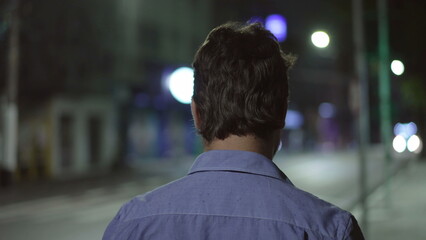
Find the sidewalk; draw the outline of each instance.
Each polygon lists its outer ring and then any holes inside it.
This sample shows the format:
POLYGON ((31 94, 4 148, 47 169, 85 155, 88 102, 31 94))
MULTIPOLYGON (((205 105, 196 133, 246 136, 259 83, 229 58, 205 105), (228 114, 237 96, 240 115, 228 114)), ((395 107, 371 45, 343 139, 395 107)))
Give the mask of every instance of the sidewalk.
MULTIPOLYGON (((368 229, 366 233, 369 239, 376 240, 398 240, 402 239, 419 240, 426 239, 426 162, 424 159, 421 161, 412 161, 410 165, 403 169, 392 178, 390 187, 391 187, 390 207, 388 206, 385 195, 386 189, 383 185, 369 197, 368 229)), ((353 212, 358 220, 362 215, 358 206, 353 212)))
POLYGON ((144 185, 149 182, 149 185, 156 187, 177 179, 186 175, 195 158, 193 155, 179 158, 159 161, 155 159, 150 159, 142 163, 138 163, 112 170, 108 172, 93 172, 93 174, 67 179, 47 179, 25 182, 18 182, 5 188, 0 188, 0 207, 5 205, 34 200, 62 195, 78 195, 90 190, 105 187, 113 189, 127 183, 132 183, 144 185))
MULTIPOLYGON (((282 154, 277 156, 274 161, 284 172, 297 187, 313 194, 322 199, 332 203, 343 209, 352 211, 359 201, 361 190, 359 181, 360 173, 360 165, 358 152, 354 150, 349 151, 321 152, 314 152, 302 154, 290 155, 282 154)), ((366 164, 367 169, 366 176, 367 192, 370 193, 383 183, 383 180, 386 173, 386 167, 387 163, 384 158, 384 155, 380 148, 372 148, 368 151, 366 164)), ((390 167, 390 172, 397 172, 404 167, 407 159, 399 158, 393 161, 390 167)))
POLYGON ((16 183, 13 185, 6 188, 0 188, 0 207, 6 205, 46 198, 64 195, 78 195, 90 190, 105 187, 113 189, 127 183, 134 183, 143 185, 147 182, 153 182, 153 178, 156 185, 162 184, 175 179, 174 175, 170 175, 166 172, 154 171, 155 172, 142 171, 135 169, 127 168, 117 170, 106 173, 90 175, 73 179, 58 179, 54 180, 50 179, 27 182, 16 183))

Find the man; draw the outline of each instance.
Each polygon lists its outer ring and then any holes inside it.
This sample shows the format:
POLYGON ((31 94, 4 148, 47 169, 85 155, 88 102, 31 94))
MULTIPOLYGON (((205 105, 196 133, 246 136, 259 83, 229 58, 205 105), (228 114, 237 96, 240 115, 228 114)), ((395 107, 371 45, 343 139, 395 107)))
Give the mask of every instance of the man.
POLYGON ((136 197, 123 206, 105 231, 104 239, 176 239, 189 240, 212 239, 216 240, 263 239, 269 240, 280 239, 364 239, 355 219, 351 214, 296 188, 272 161, 280 142, 280 131, 284 126, 288 97, 288 85, 287 72, 292 63, 291 57, 283 54, 275 37, 258 23, 252 24, 227 23, 212 30, 196 54, 193 65, 194 69, 194 94, 191 106, 195 127, 203 138, 205 152, 196 159, 188 175, 153 191, 136 197))

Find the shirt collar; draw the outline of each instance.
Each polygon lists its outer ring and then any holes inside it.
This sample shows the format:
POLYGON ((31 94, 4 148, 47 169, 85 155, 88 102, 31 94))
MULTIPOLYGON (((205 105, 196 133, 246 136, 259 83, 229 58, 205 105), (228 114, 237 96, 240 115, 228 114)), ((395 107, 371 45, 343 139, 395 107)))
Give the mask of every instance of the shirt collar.
POLYGON ((286 176, 271 160, 260 154, 248 151, 230 150, 212 150, 203 153, 197 157, 188 174, 205 171, 234 171, 260 175, 271 177, 290 182, 286 176))

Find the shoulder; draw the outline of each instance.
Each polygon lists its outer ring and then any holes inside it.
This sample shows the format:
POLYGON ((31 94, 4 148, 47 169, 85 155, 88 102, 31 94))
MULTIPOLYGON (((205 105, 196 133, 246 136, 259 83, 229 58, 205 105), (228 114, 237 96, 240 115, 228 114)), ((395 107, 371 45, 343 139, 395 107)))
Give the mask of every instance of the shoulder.
POLYGON ((290 192, 290 197, 286 199, 288 204, 292 209, 292 213, 297 221, 297 226, 311 230, 331 239, 364 239, 362 238, 350 238, 349 236, 354 234, 362 236, 361 230, 359 228, 357 221, 351 213, 323 200, 312 194, 304 191, 293 186, 292 185, 288 191, 290 192))
MULTIPOLYGON (((108 228, 110 232, 114 233, 125 229, 129 232, 132 227, 137 233, 145 224, 152 225, 155 220, 171 214, 199 213, 228 216, 235 215, 255 219, 262 219, 280 224, 288 225, 303 231, 327 239, 363 239, 348 237, 360 233, 356 220, 351 214, 311 194, 297 188, 291 184, 276 180, 270 179, 267 185, 262 184, 255 188, 250 187, 251 192, 246 192, 243 187, 235 188, 228 185, 207 184, 198 177, 190 175, 155 189, 147 193, 135 197, 124 204, 108 228), (224 195, 222 189, 227 189, 224 195)), ((259 183, 264 179, 259 177, 259 183)))
POLYGON ((168 206, 172 206, 174 202, 176 202, 184 192, 184 186, 186 181, 186 177, 182 178, 156 188, 153 190, 136 196, 127 202, 123 204, 116 216, 120 222, 127 221, 132 221, 143 218, 148 217, 159 214, 164 211, 168 206))

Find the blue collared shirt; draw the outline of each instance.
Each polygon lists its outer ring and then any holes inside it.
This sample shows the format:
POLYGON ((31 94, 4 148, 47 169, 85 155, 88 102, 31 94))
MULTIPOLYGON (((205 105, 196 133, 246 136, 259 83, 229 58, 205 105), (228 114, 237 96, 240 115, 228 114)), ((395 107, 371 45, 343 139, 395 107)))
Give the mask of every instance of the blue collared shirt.
POLYGON ((122 206, 118 213, 108 226, 103 236, 103 240, 141 239, 164 240, 174 239, 185 240, 202 240, 206 239, 217 240, 263 239, 267 240, 282 239, 294 240, 299 239, 364 239, 355 219, 351 214, 295 187, 279 168, 270 160, 262 155, 252 152, 228 150, 213 150, 201 154, 196 160, 187 176, 142 195, 136 197, 122 206))

